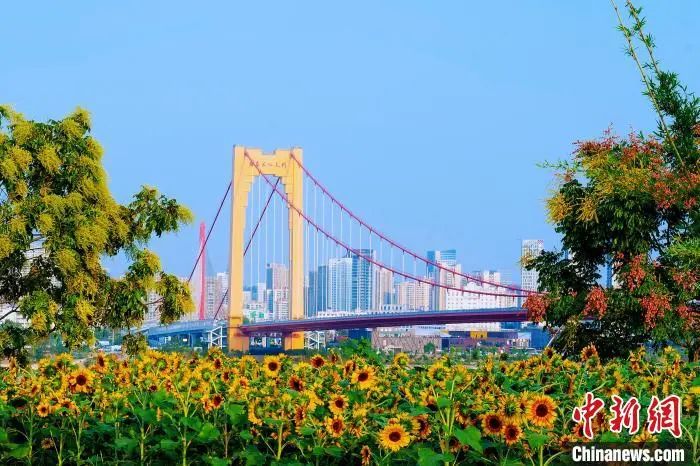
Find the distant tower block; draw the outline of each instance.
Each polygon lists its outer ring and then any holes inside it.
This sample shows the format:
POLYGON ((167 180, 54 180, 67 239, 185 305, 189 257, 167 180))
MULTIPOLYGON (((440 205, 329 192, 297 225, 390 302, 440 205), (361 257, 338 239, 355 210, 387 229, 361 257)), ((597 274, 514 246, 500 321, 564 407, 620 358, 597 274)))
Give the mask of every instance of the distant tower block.
MULTIPOLYGON (((300 210, 303 205, 303 171, 300 165, 303 161, 301 149, 276 150, 271 154, 263 154, 261 150, 234 145, 232 186, 230 264, 228 345, 230 350, 248 351, 249 337, 241 332, 240 327, 243 322, 243 311, 244 235, 249 194, 254 180, 259 175, 280 177, 288 200, 300 210), (292 155, 299 163, 294 162, 292 155), (246 158, 246 154, 252 161, 246 158)), ((294 209, 289 209, 289 251, 290 281, 289 314, 291 319, 304 319, 304 266, 303 219, 294 209)), ((294 332, 284 336, 284 349, 304 349, 304 332, 294 332)))

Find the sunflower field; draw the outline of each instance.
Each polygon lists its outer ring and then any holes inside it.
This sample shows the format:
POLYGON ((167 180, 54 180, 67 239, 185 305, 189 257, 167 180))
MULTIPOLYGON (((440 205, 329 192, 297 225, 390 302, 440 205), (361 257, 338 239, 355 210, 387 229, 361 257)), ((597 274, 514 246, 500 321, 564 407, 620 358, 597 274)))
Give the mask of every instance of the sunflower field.
POLYGON ((40 361, 33 369, 10 366, 0 379, 0 463, 51 465, 106 464, 213 464, 381 465, 386 464, 492 464, 525 465, 570 464, 570 447, 579 442, 633 442, 649 444, 670 441, 686 449, 696 462, 700 454, 698 401, 700 389, 697 366, 683 362, 679 354, 670 349, 652 358, 639 350, 626 360, 601 363, 594 348, 588 347, 576 363, 551 351, 525 360, 509 362, 488 358, 472 369, 446 355, 422 366, 403 353, 381 362, 357 355, 344 358, 333 352, 303 360, 282 356, 267 356, 261 361, 249 356, 231 358, 216 350, 195 358, 175 353, 150 352, 132 360, 99 354, 88 364, 76 364, 68 355, 40 361), (675 440, 667 431, 653 436, 643 429, 635 434, 609 432, 610 412, 602 411, 592 420, 594 440, 585 437, 581 424, 572 420, 573 409, 583 403, 587 391, 609 403, 611 396, 638 397, 644 414, 652 396, 678 395, 682 401, 682 437, 675 440))

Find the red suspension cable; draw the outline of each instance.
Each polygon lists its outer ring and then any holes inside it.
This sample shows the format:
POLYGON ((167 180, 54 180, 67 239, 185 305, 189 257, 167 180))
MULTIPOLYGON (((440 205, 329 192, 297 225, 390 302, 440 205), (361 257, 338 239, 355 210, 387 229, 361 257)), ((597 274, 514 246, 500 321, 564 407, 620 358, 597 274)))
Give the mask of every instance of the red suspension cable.
MULTIPOLYGON (((191 271, 187 279, 188 286, 194 274, 197 266, 203 255, 207 244, 218 219, 224 204, 230 192, 233 183, 229 180, 225 193, 221 200, 214 218, 206 235, 206 237, 199 252, 191 271)), ((149 305, 155 304, 162 302, 163 298, 159 296, 159 298, 153 301, 145 303, 149 305)), ((200 285, 205 287, 205 284, 200 285)))
POLYGON ((207 234, 202 247, 197 257, 193 267, 186 282, 189 284, 193 276, 195 271, 198 264, 201 259, 212 232, 216 224, 224 204, 230 192, 232 186, 232 182, 229 182, 227 188, 223 197, 222 198, 212 223, 207 234))
POLYGON ((488 284, 500 288, 508 289, 519 292, 524 292, 528 294, 538 294, 530 290, 526 290, 515 286, 502 284, 483 279, 450 269, 419 255, 394 241, 375 229, 348 209, 345 205, 334 197, 310 172, 293 154, 289 155, 302 170, 326 195, 344 211, 358 222, 362 226, 366 227, 371 232, 372 232, 395 247, 417 259, 429 265, 461 277, 484 284, 488 284))
MULTIPOLYGON (((265 214, 268 207, 274 194, 274 191, 271 191, 268 197, 264 207, 250 236, 244 249, 243 257, 245 257, 248 251, 253 239, 256 234, 265 214)), ((213 317, 215 321, 217 317, 227 296, 228 296, 229 290, 227 289, 222 297, 222 298, 216 312, 213 317)), ((275 190, 278 184, 279 184, 280 178, 278 178, 273 187, 275 190)))
MULTIPOLYGON (((324 229, 314 222, 307 216, 282 193, 277 189, 250 156, 245 151, 244 155, 257 170, 260 176, 273 188, 273 192, 276 192, 287 205, 295 211, 311 225, 326 236, 329 239, 333 241, 344 249, 376 266, 393 272, 400 276, 422 283, 435 286, 444 289, 456 291, 463 293, 513 298, 526 297, 534 293, 530 292, 523 294, 514 294, 496 293, 463 289, 441 284, 418 277, 412 275, 377 262, 373 259, 365 256, 331 235, 324 229)), ((518 289, 518 291, 527 291, 523 290, 518 289)), ((411 254, 409 251, 403 251, 411 254)))

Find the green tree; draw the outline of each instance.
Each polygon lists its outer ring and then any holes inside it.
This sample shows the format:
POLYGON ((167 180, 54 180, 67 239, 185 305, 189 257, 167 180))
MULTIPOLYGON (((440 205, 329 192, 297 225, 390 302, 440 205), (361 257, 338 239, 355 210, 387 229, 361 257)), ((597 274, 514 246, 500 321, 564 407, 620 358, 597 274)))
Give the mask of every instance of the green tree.
POLYGON ((0 349, 5 356, 24 357, 23 348, 56 332, 69 349, 93 342, 95 328, 131 328, 140 324, 146 314, 148 291, 156 291, 162 298, 158 303, 162 323, 172 322, 193 308, 188 288, 174 276, 163 273, 158 256, 145 248, 151 237, 178 230, 181 224, 191 220, 190 212, 174 200, 161 195, 153 188, 143 187, 126 206, 117 203, 110 193, 102 160, 103 149, 90 134, 90 118, 85 110, 79 109, 60 121, 37 122, 28 120, 8 107, 0 107, 0 299, 4 305, 0 321, 17 313, 29 324, 19 325, 5 321, 0 327, 0 349), (101 258, 124 253, 131 262, 121 278, 111 278, 101 263, 101 258))
POLYGON ((524 258, 527 268, 539 271, 541 295, 529 297, 525 304, 533 320, 544 320, 561 331, 554 345, 569 353, 577 353, 590 343, 595 344, 601 357, 625 356, 629 350, 648 341, 661 345, 670 340, 684 346, 693 360, 700 357, 700 127, 700 101, 681 84, 676 74, 661 70, 654 56, 653 38, 644 32, 645 20, 631 2, 626 1, 631 26, 626 26, 614 2, 620 29, 629 45, 627 51, 641 74, 644 90, 658 116, 658 128, 652 135, 634 134, 622 139, 609 131, 599 140, 578 142, 572 160, 547 165, 556 169, 559 182, 548 202, 549 216, 568 253, 547 252, 535 258, 524 258), (600 269, 609 264, 614 268, 616 286, 606 289, 600 286, 600 269), (641 52, 649 58, 642 63, 641 52))

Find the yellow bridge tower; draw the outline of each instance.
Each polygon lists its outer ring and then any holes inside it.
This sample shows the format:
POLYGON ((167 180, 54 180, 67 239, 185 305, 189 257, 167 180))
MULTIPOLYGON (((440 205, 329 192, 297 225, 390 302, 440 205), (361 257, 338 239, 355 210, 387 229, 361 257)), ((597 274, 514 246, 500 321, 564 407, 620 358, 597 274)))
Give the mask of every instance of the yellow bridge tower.
MULTIPOLYGON (((303 205, 303 172, 300 166, 293 160, 292 155, 299 163, 303 163, 301 148, 275 150, 272 154, 265 154, 259 149, 234 146, 233 159, 231 219, 228 342, 229 350, 247 351, 249 347, 249 337, 241 332, 243 317, 244 234, 246 221, 246 209, 253 181, 260 175, 279 177, 287 199, 300 211, 303 205)), ((290 281, 289 286, 289 314, 291 319, 302 319, 304 315, 304 264, 303 219, 295 209, 289 208, 288 220, 290 281)), ((294 332, 284 336, 284 349, 302 349, 304 344, 304 332, 294 332)))

